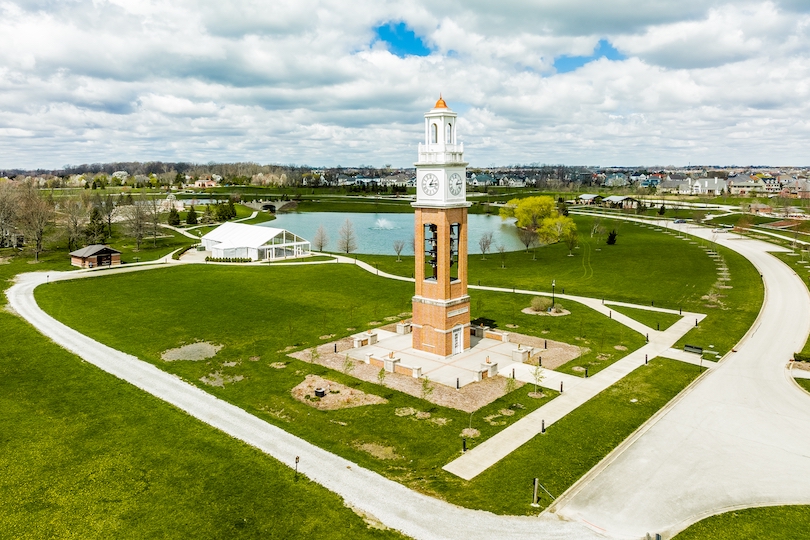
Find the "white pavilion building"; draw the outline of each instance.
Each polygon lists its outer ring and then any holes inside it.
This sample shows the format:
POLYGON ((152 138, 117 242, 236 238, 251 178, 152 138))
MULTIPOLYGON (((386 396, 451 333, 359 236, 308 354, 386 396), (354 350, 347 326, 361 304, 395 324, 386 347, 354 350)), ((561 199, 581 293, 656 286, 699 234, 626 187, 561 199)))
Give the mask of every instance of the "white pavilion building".
POLYGON ((248 258, 255 261, 264 260, 274 260, 304 256, 310 253, 310 242, 286 230, 262 226, 237 223, 225 223, 200 238, 204 249, 211 252, 213 258, 248 258))

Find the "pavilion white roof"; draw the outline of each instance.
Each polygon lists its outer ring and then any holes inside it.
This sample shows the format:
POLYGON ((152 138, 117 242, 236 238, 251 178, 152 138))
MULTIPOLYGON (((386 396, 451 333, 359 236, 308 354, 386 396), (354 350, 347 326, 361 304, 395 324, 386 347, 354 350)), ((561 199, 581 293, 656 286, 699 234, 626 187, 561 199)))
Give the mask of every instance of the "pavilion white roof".
POLYGON ((298 237, 292 233, 283 229, 237 223, 225 223, 203 236, 202 239, 217 242, 218 246, 232 248, 238 247, 257 248, 261 247, 269 243, 275 238, 280 236, 288 238, 295 238, 295 241, 302 242, 307 242, 302 238, 298 237))

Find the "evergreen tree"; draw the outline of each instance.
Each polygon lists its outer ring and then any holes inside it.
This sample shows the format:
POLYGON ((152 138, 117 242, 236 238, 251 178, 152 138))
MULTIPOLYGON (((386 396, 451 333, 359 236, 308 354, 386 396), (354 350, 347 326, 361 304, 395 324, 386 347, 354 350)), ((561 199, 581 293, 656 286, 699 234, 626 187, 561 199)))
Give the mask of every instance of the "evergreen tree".
POLYGON ((92 209, 89 222, 85 230, 85 235, 89 244, 103 244, 106 238, 106 228, 102 213, 98 207, 94 206, 92 209))
POLYGON ((193 205, 192 205, 187 213, 186 222, 189 225, 196 225, 198 222, 197 218, 197 214, 195 210, 193 205))
POLYGON ((223 204, 217 204, 215 208, 215 212, 216 220, 222 222, 227 221, 230 217, 230 213, 227 205, 223 204))
POLYGON ((172 226, 180 226, 180 218, 179 214, 176 209, 177 208, 172 207, 169 212, 167 220, 167 223, 172 226))
POLYGON ((204 213, 202 217, 202 223, 210 223, 214 220, 214 216, 210 205, 211 204, 207 205, 204 213))

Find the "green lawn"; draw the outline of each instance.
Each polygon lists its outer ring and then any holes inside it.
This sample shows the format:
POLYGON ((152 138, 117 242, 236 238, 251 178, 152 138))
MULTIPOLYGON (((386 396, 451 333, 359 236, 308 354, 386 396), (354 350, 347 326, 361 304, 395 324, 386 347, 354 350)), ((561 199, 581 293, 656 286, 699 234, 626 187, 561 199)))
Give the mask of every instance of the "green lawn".
MULTIPOLYGON (((12 538, 302 538, 306 537, 384 539, 403 538, 397 532, 372 530, 333 493, 301 476, 296 480, 291 469, 277 461, 82 361, 49 341, 17 317, 0 310, 0 333, 3 337, 3 352, 0 356, 0 458, 0 536, 12 538)), ((28 258, 17 257, 9 264, 0 264, 0 279, 4 282, 24 270, 68 270, 64 253, 44 253, 39 264, 28 264, 28 258)), ((2 249, 0 256, 7 257, 11 251, 2 249)), ((5 295, 0 295, 0 307, 6 303, 5 295)))
MULTIPOLYGON (((559 494, 697 375, 692 366, 661 359, 641 368, 575 412, 496 467, 469 484, 442 471, 441 467, 460 453, 460 430, 472 423, 483 435, 470 444, 480 443, 557 394, 547 389, 544 400, 531 399, 525 386, 471 415, 442 407, 322 367, 290 359, 280 351, 290 343, 302 346, 317 343, 319 333, 346 334, 348 325, 363 327, 363 321, 398 313, 410 298, 412 284, 382 280, 350 266, 330 265, 321 267, 231 268, 183 267, 57 283, 37 289, 37 298, 43 308, 79 330, 114 347, 137 355, 307 440, 420 491, 466 505, 506 513, 527 514, 525 477, 538 472, 524 467, 527 451, 557 465, 543 480, 546 487, 559 494), (387 398, 388 404, 327 412, 315 410, 289 397, 289 391, 311 372, 387 398), (226 346, 214 359, 202 362, 162 362, 159 358, 160 351, 202 338, 226 346), (198 378, 216 370, 246 377, 243 381, 220 388, 205 387, 198 378), (403 459, 384 461, 359 450, 361 442, 391 447, 403 459), (445 426, 394 414, 401 407, 412 407, 446 420, 445 426), (84 314, 74 306, 90 298, 105 318, 84 314), (195 311, 189 320, 186 305, 199 305, 199 291, 205 290, 208 308, 195 311), (485 420, 505 408, 516 413, 490 422, 485 420), (318 310, 323 305, 346 305, 341 312, 318 310), (126 290, 128 295, 116 299, 109 290, 126 290), (366 298, 366 303, 347 304, 350 297, 366 298), (271 362, 287 362, 285 369, 272 369, 271 362), (331 284, 329 288, 312 286, 320 281, 331 284), (111 309, 122 302, 127 309, 111 309), (288 299, 290 289, 298 292, 288 299), (227 293, 239 289, 239 296, 227 293)), ((554 320, 548 337, 557 337, 580 330, 579 317, 585 332, 602 330, 607 344, 621 337, 621 325, 600 315, 598 321, 574 305, 567 325, 562 317, 554 320)), ((477 292, 472 304, 498 321, 512 316, 514 295, 477 292)), ((551 318, 514 314, 523 331, 540 334, 551 318)), ((639 334, 623 337, 632 346, 644 341, 639 334)))
POLYGON ((297 212, 335 212, 386 213, 413 213, 414 209, 410 204, 411 200, 405 199, 354 197, 325 197, 314 199, 305 199, 298 201, 297 212))
POLYGON ((682 318, 680 315, 628 307, 613 305, 607 306, 614 311, 621 313, 647 326, 652 329, 656 329, 665 330, 682 318))
POLYGON ((810 392, 810 379, 803 379, 797 378, 796 381, 799 385, 800 386, 809 392, 810 392))
MULTIPOLYGON (((737 213, 733 214, 720 216, 707 220, 706 224, 721 225, 735 225, 740 221, 742 214, 737 213)), ((758 225, 772 223, 780 220, 779 219, 766 217, 757 215, 752 215, 748 214, 747 216, 753 225, 758 225)))
POLYGON ((790 540, 801 538, 805 538, 810 527, 810 506, 775 506, 737 510, 709 517, 687 528, 676 536, 676 540, 728 540, 749 539, 790 540))
POLYGON ((194 240, 174 231, 160 227, 159 236, 156 240, 151 237, 144 238, 139 250, 135 241, 127 236, 121 225, 113 225, 113 236, 106 242, 112 247, 121 251, 121 259, 123 263, 141 262, 159 259, 174 250, 195 243, 194 240))
POLYGON ((559 317, 524 314, 521 310, 530 306, 532 296, 520 294, 498 293, 488 291, 470 290, 472 315, 493 321, 500 330, 517 332, 576 345, 581 348, 582 356, 559 367, 557 371, 584 377, 584 372, 574 368, 588 368, 589 376, 594 374, 638 348, 644 345, 646 337, 578 303, 562 300, 561 305, 572 314, 559 317), (511 328, 507 325, 517 325, 517 328, 511 328))
POLYGON ((335 259, 334 257, 322 255, 312 255, 314 256, 296 258, 279 260, 280 261, 271 261, 267 264, 278 264, 296 262, 313 262, 334 261, 335 259))
MULTIPOLYGON (((589 236, 595 218, 588 216, 573 216, 580 233, 580 246, 570 258, 567 248, 561 243, 526 251, 506 252, 503 258, 495 249, 483 259, 481 255, 469 255, 469 283, 476 284, 551 292, 552 281, 556 281, 556 292, 648 305, 654 301, 656 306, 676 309, 700 302, 700 297, 706 294, 715 280, 714 264, 698 243, 692 244, 675 236, 633 223, 602 218, 602 224, 607 230, 616 229, 619 233, 616 245, 606 245, 604 237, 600 239, 589 236)), ((399 264, 392 256, 358 255, 358 259, 378 263, 380 270, 401 275, 412 276, 413 257, 403 257, 399 264)), ((470 245, 477 245, 478 238, 469 238, 470 245)))
MULTIPOLYGON (((706 319, 679 341, 679 347, 686 343, 702 346, 708 351, 711 344, 720 355, 729 352, 755 321, 765 294, 758 271, 743 256, 724 248, 717 249, 729 271, 730 281, 724 285, 718 281, 718 266, 702 248, 708 243, 656 231, 653 227, 606 219, 601 222, 608 229, 615 227, 619 234, 617 244, 610 247, 589 236, 594 217, 575 216, 580 233, 580 248, 569 258, 566 246, 559 244, 536 249, 536 253, 521 251, 505 253, 503 262, 500 253, 488 254, 483 261, 481 255, 469 255, 469 279, 471 284, 551 292, 552 279, 556 282, 556 292, 595 297, 647 305, 705 313, 706 319), (710 294, 714 302, 706 300, 710 294)), ((358 259, 378 265, 379 270, 398 275, 413 276, 413 257, 403 257, 399 263, 394 256, 358 255, 358 259)))
MULTIPOLYGON (((188 266, 57 283, 37 289, 37 299, 45 309, 73 327, 109 345, 135 355, 328 450, 421 490, 422 478, 451 460, 460 451, 460 431, 469 424, 469 414, 433 404, 323 367, 291 359, 283 351, 289 345, 300 347, 322 343, 321 335, 352 333, 346 328, 369 328, 366 323, 409 310, 413 285, 379 278, 347 264, 291 267, 220 267, 188 266), (314 409, 292 398, 289 392, 309 374, 318 374, 390 400, 388 404, 325 412, 314 409), (202 362, 163 362, 160 352, 199 339, 226 346, 214 359, 202 362), (246 377, 243 381, 218 388, 204 385, 199 378, 215 371, 246 377), (402 460, 378 460, 357 447, 367 442, 392 447, 402 460), (410 407, 446 420, 446 424, 395 415, 396 409, 410 407), (86 302, 90 296, 102 318, 75 308, 78 303, 86 302), (276 362, 289 363, 283 370, 270 366, 276 362), (114 291, 127 291, 123 297, 114 291), (328 306, 343 306, 338 311, 328 306)), ((524 387, 475 412, 473 425, 485 440, 558 394, 547 390, 545 399, 532 399, 524 387), (508 408, 515 413, 490 424, 483 419, 508 408)))

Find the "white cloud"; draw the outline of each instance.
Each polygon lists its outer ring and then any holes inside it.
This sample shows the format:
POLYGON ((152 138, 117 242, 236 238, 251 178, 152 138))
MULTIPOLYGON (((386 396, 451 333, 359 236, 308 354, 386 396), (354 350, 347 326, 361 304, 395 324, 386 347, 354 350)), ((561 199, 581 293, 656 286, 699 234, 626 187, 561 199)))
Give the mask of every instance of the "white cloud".
POLYGON ((663 0, 556 0, 502 4, 481 1, 364 1, 348 4, 334 0, 207 2, 108 1, 30 2, 0 1, 0 167, 54 167, 62 164, 131 159, 232 160, 313 164, 412 163, 422 129, 421 118, 440 92, 462 111, 459 128, 472 164, 528 162, 602 163, 803 163, 810 113, 810 9, 802 2, 663 0), (374 28, 389 21, 404 21, 435 50, 430 56, 399 58, 375 41, 374 28), (622 61, 596 60, 570 73, 554 74, 553 61, 558 55, 589 56, 600 39, 606 39, 628 57, 622 61))

